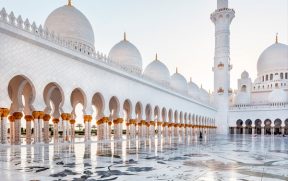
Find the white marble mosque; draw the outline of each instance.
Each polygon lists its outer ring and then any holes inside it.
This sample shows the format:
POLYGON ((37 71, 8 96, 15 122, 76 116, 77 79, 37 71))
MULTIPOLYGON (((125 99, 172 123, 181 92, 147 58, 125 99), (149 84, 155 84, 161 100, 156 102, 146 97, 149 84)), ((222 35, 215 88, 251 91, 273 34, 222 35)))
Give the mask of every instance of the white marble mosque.
POLYGON ((215 25, 215 55, 213 67, 214 77, 214 91, 211 93, 185 78, 178 70, 171 75, 166 65, 156 55, 154 60, 143 69, 141 52, 130 41, 125 32, 123 40, 113 46, 107 55, 95 50, 94 32, 88 18, 69 1, 67 5, 58 8, 49 15, 43 25, 38 25, 34 22, 16 15, 12 12, 6 12, 4 7, 0 12, 0 156, 0 180, 73 180, 77 181, 92 180, 102 181, 115 180, 129 180, 136 177, 140 180, 223 180, 260 181, 288 180, 288 139, 284 136, 288 134, 288 45, 281 44, 277 34, 276 41, 260 55, 257 65, 257 77, 254 82, 245 70, 238 81, 238 88, 234 91, 230 86, 230 72, 232 68, 230 57, 230 25, 235 16, 235 10, 228 7, 228 0, 217 0, 217 9, 211 14, 210 19, 215 25), (80 131, 75 119, 79 116, 79 105, 85 131, 80 131))

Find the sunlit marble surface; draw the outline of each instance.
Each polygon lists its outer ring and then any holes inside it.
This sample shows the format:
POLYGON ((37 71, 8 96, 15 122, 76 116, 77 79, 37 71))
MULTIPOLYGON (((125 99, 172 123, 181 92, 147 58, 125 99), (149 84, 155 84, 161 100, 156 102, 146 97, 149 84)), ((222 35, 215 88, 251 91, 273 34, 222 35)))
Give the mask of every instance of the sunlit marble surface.
POLYGON ((82 138, 78 138, 75 144, 44 145, 20 146, 0 146, 0 180, 7 181, 11 180, 15 181, 38 180, 73 180, 77 181, 92 180, 102 181, 115 180, 129 180, 133 179, 142 180, 188 180, 211 181, 216 180, 220 181, 224 180, 235 181, 265 181, 288 180, 288 137, 268 137, 237 136, 233 136, 217 136, 213 138, 198 140, 189 137, 185 139, 181 138, 160 138, 141 140, 123 137, 123 140, 110 143, 104 142, 98 143, 94 141, 87 143, 76 143, 83 141, 82 138))

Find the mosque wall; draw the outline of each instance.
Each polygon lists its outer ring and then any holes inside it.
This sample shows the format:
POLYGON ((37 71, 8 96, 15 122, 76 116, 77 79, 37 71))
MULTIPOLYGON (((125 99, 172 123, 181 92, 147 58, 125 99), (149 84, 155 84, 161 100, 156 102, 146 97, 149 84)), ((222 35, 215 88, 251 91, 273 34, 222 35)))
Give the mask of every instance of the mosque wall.
MULTIPOLYGON (((64 112, 71 112, 72 108, 70 98, 73 90, 80 88, 83 92, 85 96, 87 109, 84 111, 91 112, 91 101, 94 94, 98 92, 102 94, 105 101, 104 115, 109 115, 109 99, 114 96, 119 100, 120 110, 122 110, 124 101, 129 98, 134 108, 138 101, 141 102, 143 111, 148 103, 153 107, 158 106, 167 110, 171 109, 180 112, 213 118, 216 110, 209 106, 192 99, 163 88, 146 81, 139 77, 133 77, 127 73, 113 68, 103 63, 56 45, 47 41, 41 39, 30 34, 26 34, 18 30, 4 28, 0 23, 0 37, 1 41, 0 46, 0 73, 1 77, 0 94, 0 107, 10 106, 11 101, 8 94, 9 81, 16 75, 23 75, 30 81, 35 92, 33 106, 35 110, 43 110, 46 106, 44 102, 43 93, 45 88, 49 83, 54 82, 61 88, 65 100, 62 108, 64 112)), ((135 111, 133 111, 132 116, 135 116, 135 111)), ((119 111, 121 115, 123 111, 119 111)))

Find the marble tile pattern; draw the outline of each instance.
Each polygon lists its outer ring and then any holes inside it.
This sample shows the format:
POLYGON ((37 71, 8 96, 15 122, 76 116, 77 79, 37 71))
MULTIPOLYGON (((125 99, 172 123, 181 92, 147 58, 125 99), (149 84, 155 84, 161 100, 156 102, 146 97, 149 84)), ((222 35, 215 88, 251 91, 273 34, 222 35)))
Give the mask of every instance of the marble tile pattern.
POLYGON ((200 140, 196 140, 189 137, 187 138, 156 137, 152 139, 138 140, 140 139, 129 139, 124 136, 122 140, 113 142, 97 142, 95 139, 90 142, 82 143, 84 138, 77 138, 74 144, 70 143, 60 144, 40 145, 24 145, 20 146, 0 145, 0 180, 7 181, 22 181, 31 180, 60 181, 65 180, 82 181, 86 180, 95 181, 107 181, 114 180, 125 181, 133 179, 142 180, 161 180, 218 181, 288 181, 288 138, 279 136, 255 137, 247 135, 243 136, 231 135, 233 136, 217 136, 213 138, 200 140))

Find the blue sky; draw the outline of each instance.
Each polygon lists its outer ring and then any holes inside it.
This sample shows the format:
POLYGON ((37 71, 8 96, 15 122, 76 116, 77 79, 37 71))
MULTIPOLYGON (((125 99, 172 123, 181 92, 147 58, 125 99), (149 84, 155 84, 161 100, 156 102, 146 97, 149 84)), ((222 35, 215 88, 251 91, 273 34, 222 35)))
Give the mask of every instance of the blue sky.
MULTIPOLYGON (((95 49, 107 54, 112 46, 123 39, 123 32, 126 31, 128 40, 137 46, 142 55, 144 66, 153 60, 157 51, 159 59, 167 65, 171 74, 175 72, 177 66, 179 70, 188 80, 190 76, 199 85, 203 84, 204 88, 212 90, 213 84, 213 74, 212 70, 214 51, 214 26, 210 19, 210 15, 216 8, 216 0, 116 0, 74 0, 73 5, 84 13, 90 21, 93 27, 95 35, 95 49)), ((256 78, 256 66, 258 58, 263 50, 275 42, 275 35, 278 31, 280 42, 288 45, 288 0, 230 0, 230 7, 235 9, 236 13, 236 17, 232 23, 231 30, 231 61, 234 67, 231 73, 231 86, 235 89, 237 85, 237 80, 243 70, 247 70, 250 74, 253 80, 256 78)), ((38 24, 44 24, 46 17, 55 9, 67 3, 67 0, 0 0, 0 5, 6 8, 8 12, 13 11, 17 17, 20 13, 23 18, 28 18, 38 24)))

